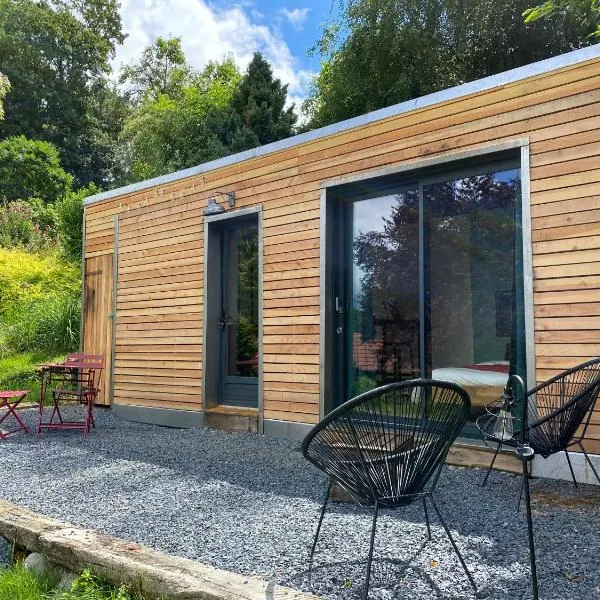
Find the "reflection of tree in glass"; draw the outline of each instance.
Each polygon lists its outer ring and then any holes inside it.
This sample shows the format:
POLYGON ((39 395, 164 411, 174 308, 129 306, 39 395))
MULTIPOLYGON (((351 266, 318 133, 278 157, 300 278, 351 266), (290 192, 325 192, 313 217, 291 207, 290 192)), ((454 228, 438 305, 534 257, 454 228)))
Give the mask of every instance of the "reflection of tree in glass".
MULTIPOLYGON (((360 288, 354 292, 358 302, 353 312, 354 331, 360 333, 362 340, 383 339, 384 345, 381 366, 385 370, 385 362, 389 360, 390 345, 386 337, 396 344, 402 329, 406 330, 418 325, 419 313, 418 283, 419 279, 419 199, 417 189, 397 194, 390 216, 383 218, 383 231, 360 232, 354 240, 353 250, 355 263, 361 270, 360 288)), ((425 252, 436 244, 436 236, 446 246, 470 256, 470 263, 507 265, 510 269, 508 281, 512 278, 515 199, 520 185, 517 171, 506 173, 502 180, 495 173, 476 176, 424 186, 424 218, 425 252)), ((459 277, 464 266, 454 265, 448 260, 447 270, 452 275, 459 277)), ((417 352, 418 339, 416 333, 412 341, 413 351, 417 352)), ((433 306, 436 298, 430 298, 433 306)))
POLYGON ((359 232, 354 241, 354 262, 362 271, 360 287, 356 294, 358 301, 357 312, 362 313, 362 319, 356 314, 360 327, 354 330, 360 332, 363 340, 374 338, 374 320, 380 319, 399 320, 418 318, 418 299, 415 293, 415 282, 418 282, 418 190, 412 190, 396 196, 396 202, 389 217, 383 219, 384 226, 382 231, 359 232))
POLYGON ((254 225, 238 231, 238 300, 237 339, 238 361, 250 360, 256 356, 258 349, 258 247, 257 229, 254 225))

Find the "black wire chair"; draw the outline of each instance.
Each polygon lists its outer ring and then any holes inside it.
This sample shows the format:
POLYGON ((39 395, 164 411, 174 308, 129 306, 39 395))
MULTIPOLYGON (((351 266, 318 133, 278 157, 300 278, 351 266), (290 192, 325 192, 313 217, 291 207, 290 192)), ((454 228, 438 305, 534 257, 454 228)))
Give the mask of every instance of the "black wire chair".
MULTIPOLYGON (((568 449, 576 445, 580 448, 593 473, 600 484, 600 477, 584 447, 583 440, 589 426, 593 411, 600 389, 600 358, 596 358, 565 371, 527 392, 526 396, 527 408, 527 423, 525 429, 525 437, 533 451, 545 458, 562 451, 564 451, 575 487, 578 485, 569 455, 568 449)), ((508 439, 494 436, 493 415, 487 415, 478 424, 486 441, 498 444, 482 484, 484 487, 502 446, 517 446, 519 437, 517 432, 508 439)), ((520 410, 507 405, 505 400, 505 409, 511 409, 514 415, 520 414, 520 410)), ((514 421, 518 429, 521 425, 518 416, 514 421)))
POLYGON ((302 454, 330 478, 310 555, 309 574, 312 570, 313 558, 330 495, 332 483, 336 482, 350 493, 360 505, 374 508, 364 598, 368 596, 377 518, 379 508, 397 508, 420 500, 423 504, 429 540, 431 532, 426 500, 428 498, 446 533, 471 585, 477 594, 476 584, 432 496, 449 448, 467 421, 470 409, 469 395, 460 386, 451 383, 429 380, 412 380, 387 385, 365 393, 348 401, 333 411, 312 429, 302 443, 302 454))

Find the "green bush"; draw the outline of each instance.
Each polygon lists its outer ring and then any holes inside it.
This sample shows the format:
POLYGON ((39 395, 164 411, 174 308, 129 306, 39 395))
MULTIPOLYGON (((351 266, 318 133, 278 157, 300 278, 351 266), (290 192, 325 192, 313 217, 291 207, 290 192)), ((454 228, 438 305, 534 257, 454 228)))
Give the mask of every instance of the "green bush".
POLYGON ((71 189, 74 178, 61 167, 58 150, 49 142, 28 139, 24 136, 13 136, 0 141, 0 195, 8 200, 14 200, 22 198, 38 198, 47 203, 53 202, 62 197, 71 189))
POLYGON ((37 251, 49 249, 55 242, 56 233, 55 226, 55 213, 53 207, 44 205, 40 200, 35 199, 27 202, 23 201, 4 202, 0 207, 0 246, 7 248, 21 248, 31 251, 37 251))
POLYGON ((57 253, 30 253, 20 249, 12 249, 0 248, 0 324, 5 321, 4 314, 10 309, 14 309, 20 305, 29 306, 39 301, 61 297, 78 298, 81 290, 81 274, 79 266, 60 259, 57 253))
POLYGON ((59 353, 76 349, 79 344, 80 310, 80 270, 76 265, 61 260, 56 253, 38 254, 29 253, 21 249, 8 249, 0 248, 0 356, 6 357, 13 353, 20 353, 33 350, 48 351, 59 353))
POLYGON ((81 189, 76 192, 70 192, 63 198, 56 203, 57 223, 58 237, 62 255, 68 260, 81 260, 83 225, 83 202, 84 198, 100 191, 93 183, 87 187, 81 189))
POLYGON ((35 301, 18 303, 9 308, 4 314, 3 324, 0 330, 0 335, 5 351, 22 352, 36 348, 40 349, 73 351, 79 346, 80 312, 80 301, 79 297, 57 296, 35 301))

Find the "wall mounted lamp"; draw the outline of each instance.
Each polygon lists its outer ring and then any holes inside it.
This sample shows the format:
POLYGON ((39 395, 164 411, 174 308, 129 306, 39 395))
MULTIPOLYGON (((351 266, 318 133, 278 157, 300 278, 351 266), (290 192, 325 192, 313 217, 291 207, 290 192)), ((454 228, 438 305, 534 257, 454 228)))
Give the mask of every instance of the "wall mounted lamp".
POLYGON ((236 201, 235 192, 215 191, 213 195, 209 197, 207 206, 204 210, 204 215, 212 215, 224 213, 226 209, 224 205, 218 203, 215 196, 217 195, 226 196, 228 208, 232 208, 235 207, 236 201))

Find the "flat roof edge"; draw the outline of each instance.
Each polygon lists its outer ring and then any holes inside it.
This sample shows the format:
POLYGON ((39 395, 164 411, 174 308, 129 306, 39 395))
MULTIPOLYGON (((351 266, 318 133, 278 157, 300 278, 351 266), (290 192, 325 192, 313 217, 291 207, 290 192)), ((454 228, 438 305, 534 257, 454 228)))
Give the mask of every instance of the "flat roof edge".
POLYGON ((475 93, 488 90, 600 57, 600 43, 590 46, 470 82, 387 107, 285 139, 211 161, 199 165, 90 196, 84 200, 84 205, 89 205, 124 195, 167 184, 220 168, 276 152, 388 118, 443 102, 452 100, 475 93))

